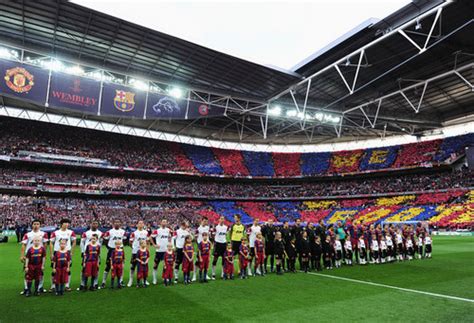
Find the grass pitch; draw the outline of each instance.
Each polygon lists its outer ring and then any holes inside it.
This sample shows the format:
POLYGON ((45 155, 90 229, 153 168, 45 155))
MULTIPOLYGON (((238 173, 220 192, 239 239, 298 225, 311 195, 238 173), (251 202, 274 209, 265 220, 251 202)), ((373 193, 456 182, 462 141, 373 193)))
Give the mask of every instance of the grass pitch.
MULTIPOLYGON (((194 283, 188 287, 181 284, 165 288, 162 284, 139 289, 133 287, 120 290, 102 290, 95 292, 71 292, 60 298, 50 294, 27 298, 19 295, 23 285, 23 275, 19 261, 19 245, 14 242, 0 245, 0 322, 65 322, 109 322, 164 321, 227 322, 284 321, 299 322, 304 321, 343 322, 365 321, 381 322, 386 321, 423 322, 427 321, 474 322, 474 237, 434 237, 433 248, 433 259, 389 264, 347 267, 321 272, 328 275, 349 278, 355 281, 347 281, 310 274, 299 273, 280 276, 270 274, 265 277, 252 277, 247 280, 222 281, 218 279, 207 284, 194 283), (458 300, 361 283, 356 281, 370 282, 413 290, 458 297, 468 300, 458 300)), ((80 252, 76 249, 73 262, 71 287, 75 290, 79 283, 80 252)), ((45 287, 50 287, 50 268, 46 268, 45 287)), ((129 268, 127 263, 124 280, 128 281, 129 268)), ((130 260, 130 248, 126 247, 127 255, 130 260)))

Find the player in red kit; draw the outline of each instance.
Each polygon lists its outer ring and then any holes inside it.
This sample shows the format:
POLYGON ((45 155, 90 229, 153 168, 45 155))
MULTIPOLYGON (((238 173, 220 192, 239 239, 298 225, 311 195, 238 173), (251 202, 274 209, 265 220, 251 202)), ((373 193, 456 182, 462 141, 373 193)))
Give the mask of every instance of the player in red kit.
POLYGON ((42 238, 36 236, 33 240, 33 245, 28 250, 25 257, 25 279, 27 283, 27 288, 25 292, 25 296, 28 297, 31 295, 32 282, 35 281, 35 288, 34 295, 37 296, 39 295, 39 287, 43 274, 45 260, 46 254, 46 250, 43 246, 42 238))
POLYGON ((114 289, 114 281, 117 277, 117 288, 120 289, 122 288, 123 265, 125 261, 125 254, 123 249, 121 240, 115 240, 115 247, 110 253, 111 277, 111 288, 114 289))
POLYGON ((137 287, 147 287, 148 268, 148 264, 150 256, 149 249, 148 251, 147 245, 147 241, 144 240, 140 242, 140 248, 137 253, 137 287))
POLYGON ((176 258, 173 250, 173 246, 170 242, 167 246, 167 250, 165 253, 164 257, 164 261, 163 272, 162 277, 164 281, 164 285, 167 286, 171 285, 173 277, 174 271, 173 271, 176 258))
POLYGON ((256 239, 254 243, 255 253, 255 263, 254 274, 257 275, 264 275, 264 269, 263 264, 264 266, 265 252, 265 246, 262 237, 262 235, 263 234, 259 233, 256 235, 256 239))
POLYGON ((185 243, 183 249, 183 256, 184 254, 182 268, 184 276, 184 284, 186 285, 191 283, 190 274, 194 269, 193 259, 194 257, 194 248, 192 242, 192 238, 191 236, 187 236, 185 240, 185 243))
POLYGON ((222 277, 226 280, 229 279, 233 279, 234 269, 234 254, 231 243, 228 243, 227 246, 226 250, 224 253, 224 277, 222 277))
POLYGON ((90 290, 92 291, 96 290, 95 282, 98 275, 99 268, 100 250, 100 246, 98 243, 98 235, 93 233, 90 243, 85 247, 83 259, 83 281, 84 291, 88 290, 87 289, 87 281, 90 276, 91 282, 90 290))
POLYGON ((247 278, 247 269, 250 259, 251 259, 250 254, 250 250, 247 244, 247 240, 244 238, 242 238, 240 247, 239 248, 239 256, 240 278, 243 279, 247 278))
POLYGON ((59 244, 60 244, 59 250, 54 252, 53 259, 53 270, 56 295, 60 296, 64 295, 65 285, 68 281, 70 270, 71 258, 71 254, 69 250, 67 250, 67 243, 65 240, 61 240, 59 244))
POLYGON ((207 273, 209 266, 210 255, 210 251, 212 247, 211 243, 208 238, 209 238, 209 234, 207 232, 203 232, 202 235, 202 241, 198 244, 199 268, 199 278, 200 282, 208 283, 207 277, 207 273))

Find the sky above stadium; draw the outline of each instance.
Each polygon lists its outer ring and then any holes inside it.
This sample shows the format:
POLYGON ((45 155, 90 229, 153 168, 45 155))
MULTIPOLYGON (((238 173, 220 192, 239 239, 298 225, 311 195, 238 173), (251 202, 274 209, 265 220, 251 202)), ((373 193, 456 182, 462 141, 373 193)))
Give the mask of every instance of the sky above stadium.
POLYGON ((371 0, 357 1, 353 0, 273 1, 230 0, 208 1, 190 0, 186 1, 138 0, 74 0, 73 2, 116 17, 168 34, 184 39, 203 46, 260 64, 289 70, 302 61, 370 18, 383 18, 410 2, 406 0, 371 0))

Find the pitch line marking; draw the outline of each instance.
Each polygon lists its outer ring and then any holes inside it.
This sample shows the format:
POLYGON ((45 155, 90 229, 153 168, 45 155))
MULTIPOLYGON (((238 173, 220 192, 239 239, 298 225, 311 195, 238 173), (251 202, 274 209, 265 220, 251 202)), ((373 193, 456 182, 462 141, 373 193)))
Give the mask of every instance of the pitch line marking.
POLYGON ((383 284, 366 281, 353 279, 349 278, 324 274, 309 272, 308 274, 329 278, 342 280, 357 283, 370 285, 375 286, 388 288, 398 290, 415 293, 427 295, 437 297, 444 298, 461 301, 472 303, 474 303, 474 299, 471 299, 453 296, 434 293, 405 288, 399 287, 383 284))

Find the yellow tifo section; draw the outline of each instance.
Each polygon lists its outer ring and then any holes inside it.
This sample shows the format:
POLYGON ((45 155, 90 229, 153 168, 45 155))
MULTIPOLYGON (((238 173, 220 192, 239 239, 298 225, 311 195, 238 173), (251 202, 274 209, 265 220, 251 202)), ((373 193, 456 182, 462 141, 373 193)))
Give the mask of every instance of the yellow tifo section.
POLYGON ((404 195, 402 196, 398 196, 386 198, 380 198, 376 200, 376 205, 381 206, 385 206, 398 205, 411 201, 415 200, 416 196, 414 195, 404 195))
POLYGON ((302 203, 310 210, 319 209, 327 209, 337 205, 337 202, 332 200, 324 200, 320 201, 306 201, 302 203))
POLYGON ((348 216, 351 216, 356 214, 360 211, 356 210, 337 210, 339 211, 335 211, 328 221, 329 224, 336 223, 337 221, 341 221, 345 220, 348 216))
POLYGON ((474 222, 474 203, 469 203, 471 204, 465 203, 467 204, 448 205, 444 205, 438 206, 436 210, 439 214, 429 219, 429 223, 436 223, 446 218, 450 218, 448 223, 455 223, 474 222))
POLYGON ((392 206, 388 206, 386 207, 382 207, 366 208, 367 212, 363 212, 366 210, 359 212, 360 216, 356 217, 357 222, 358 221, 364 221, 364 223, 371 223, 379 220, 384 217, 388 216, 391 213, 397 210, 398 209, 392 206))
POLYGON ((386 221, 391 222, 397 222, 408 221, 414 218, 424 211, 426 211, 426 209, 421 207, 412 207, 401 211, 394 215, 386 219, 386 221))

